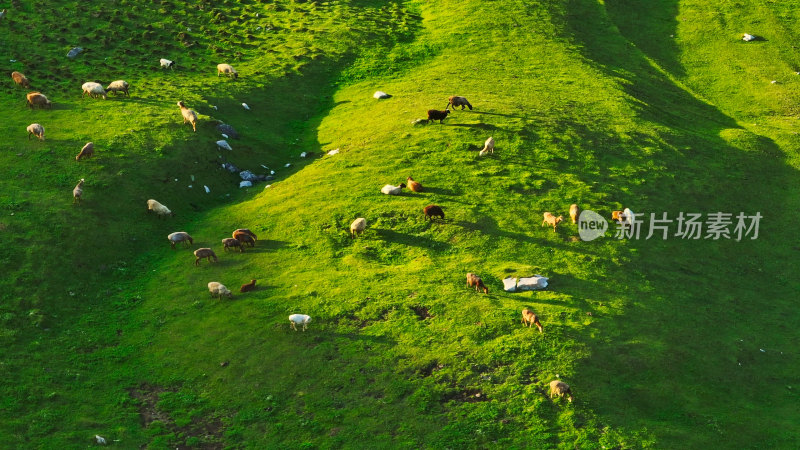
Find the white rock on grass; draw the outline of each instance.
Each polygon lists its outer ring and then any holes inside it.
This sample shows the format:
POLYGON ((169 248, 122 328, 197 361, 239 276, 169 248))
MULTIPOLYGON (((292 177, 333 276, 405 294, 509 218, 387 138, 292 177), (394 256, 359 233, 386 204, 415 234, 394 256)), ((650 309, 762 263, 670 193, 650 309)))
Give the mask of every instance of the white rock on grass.
POLYGON ((241 181, 239 185, 240 188, 251 187, 252 187, 252 183, 253 182, 249 181, 244 180, 246 181, 241 181))
POLYGON ((509 292, 515 292, 517 288, 517 278, 513 277, 509 277, 502 280, 502 281, 504 285, 504 291, 509 292))
POLYGON ((332 150, 326 153, 330 156, 338 154, 341 151, 338 148, 333 150, 332 150))
POLYGON ((307 153, 306 152, 302 152, 300 155, 300 157, 304 158, 307 157, 307 153))
POLYGON ((390 95, 382 91, 376 91, 373 95, 374 98, 377 99, 387 99, 391 97, 390 95))
POLYGON ((288 163, 286 164, 285 165, 286 169, 287 168, 291 166, 291 165, 292 164, 288 163))
POLYGON ((242 103, 242 107, 246 110, 250 110, 250 108, 246 103, 242 103))
POLYGON ((206 185, 204 185, 204 190, 205 188, 206 193, 210 193, 210 188, 206 185))
POLYGON ((224 149, 231 151, 232 151, 232 149, 228 142, 225 140, 218 140, 220 141, 216 141, 217 146, 224 149))
POLYGON ((753 35, 745 33, 743 36, 743 40, 747 42, 755 40, 757 38, 753 35))
POLYGON ((521 291, 530 290, 538 290, 545 289, 548 285, 548 278, 544 277, 540 275, 535 275, 532 277, 520 278, 517 284, 517 289, 521 291))
POLYGON ((230 138, 229 137, 227 134, 223 133, 222 132, 221 136, 226 139, 230 138))

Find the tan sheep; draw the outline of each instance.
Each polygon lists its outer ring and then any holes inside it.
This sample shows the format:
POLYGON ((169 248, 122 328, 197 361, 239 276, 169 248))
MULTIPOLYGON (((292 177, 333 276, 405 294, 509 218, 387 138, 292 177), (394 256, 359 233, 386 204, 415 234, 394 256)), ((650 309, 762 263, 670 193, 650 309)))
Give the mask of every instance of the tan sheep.
POLYGON ((350 227, 351 238, 355 238, 356 234, 360 235, 365 230, 366 226, 366 220, 363 218, 356 218, 352 223, 350 227))
POLYGON ((481 289, 485 294, 489 293, 488 287, 486 287, 480 277, 472 273, 467 273, 466 277, 467 281, 467 286, 472 287, 474 286, 477 293, 481 289))
POLYGON ((35 106, 42 108, 52 109, 52 102, 44 95, 39 92, 29 92, 26 96, 28 106, 32 108, 35 106))
POLYGON ((579 216, 580 212, 579 208, 577 204, 572 204, 570 207, 569 211, 570 217, 572 221, 573 224, 576 224, 579 216))
POLYGON ((418 182, 414 180, 413 180, 411 176, 407 177, 407 186, 411 191, 416 192, 421 192, 424 190, 423 189, 422 185, 418 182))
POLYGON ((84 183, 85 179, 82 178, 78 183, 73 190, 73 198, 74 196, 73 204, 77 203, 80 204, 82 197, 83 191, 82 187, 84 183))
POLYGON ((202 258, 207 258, 210 264, 212 257, 215 263, 219 260, 216 255, 210 248, 200 248, 196 250, 195 249, 194 254, 196 257, 195 265, 199 267, 199 263, 202 258))
POLYGON ((539 320, 537 315, 527 308, 522 310, 522 323, 530 327, 535 324, 541 334, 543 332, 543 328, 539 320))
POLYGON ((94 146, 93 142, 87 142, 89 143, 85 144, 79 153, 76 157, 76 161, 80 161, 81 159, 85 157, 87 158, 93 156, 94 152, 94 146))
POLYGON ((223 250, 226 251, 230 248, 238 248, 240 252, 244 252, 244 247, 243 243, 236 239, 232 238, 226 238, 222 239, 223 250))
POLYGON ((219 64, 217 65, 218 73, 218 77, 222 74, 226 74, 230 76, 234 79, 238 79, 238 73, 231 65, 227 64, 219 64))
POLYGON ((30 82, 25 75, 19 72, 15 71, 11 73, 11 76, 15 83, 25 88, 30 88, 30 82))
POLYGON ((550 388, 549 393, 550 398, 556 397, 564 397, 566 394, 568 402, 573 402, 571 390, 569 385, 559 380, 554 380, 550 382, 549 387, 550 388))
POLYGON ((192 125, 194 133, 196 131, 197 113, 185 106, 184 101, 180 101, 176 103, 180 107, 184 122, 183 120, 184 125, 187 121, 192 125))
POLYGON ((563 216, 556 217, 548 211, 543 214, 543 219, 542 226, 548 225, 553 226, 554 233, 558 224, 563 220, 563 216))
POLYGON ((227 298, 232 298, 232 293, 227 287, 222 284, 218 282, 208 282, 208 288, 210 293, 212 297, 218 296, 221 301, 223 295, 229 297, 227 298))

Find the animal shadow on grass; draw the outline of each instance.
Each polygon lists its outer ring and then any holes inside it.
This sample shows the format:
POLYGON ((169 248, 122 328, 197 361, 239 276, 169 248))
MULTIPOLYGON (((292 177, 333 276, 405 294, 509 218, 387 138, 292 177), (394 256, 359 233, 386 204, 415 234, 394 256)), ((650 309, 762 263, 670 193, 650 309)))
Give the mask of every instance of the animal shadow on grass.
MULTIPOLYGON (((556 242, 526 234, 512 232, 501 230, 494 219, 483 215, 474 222, 462 220, 455 222, 454 224, 470 231, 476 231, 493 236, 511 239, 520 242, 558 248, 564 250, 573 252, 578 251, 589 254, 597 254, 585 248, 578 248, 574 246, 567 245, 567 241, 556 242)), ((540 233, 536 228, 542 223, 540 222, 535 222, 530 234, 540 233)), ((546 228, 541 227, 543 231, 546 228)))
POLYGON ((501 130, 500 128, 494 125, 482 123, 472 124, 464 124, 444 123, 443 125, 451 126, 456 127, 464 127, 475 128, 488 131, 492 131, 501 130))
POLYGON ((388 229, 373 228, 373 230, 379 237, 383 241, 401 244, 436 250, 446 250, 450 248, 451 244, 434 240, 429 238, 402 233, 388 229))
POLYGON ((483 111, 473 110, 472 113, 476 114, 480 114, 493 115, 506 117, 519 118, 523 118, 523 116, 511 114, 507 114, 494 112, 483 111))
POLYGON ((289 242, 285 241, 273 240, 266 239, 257 241, 257 247, 261 247, 268 250, 277 250, 285 248, 288 246, 289 242))
POLYGON ((458 195, 460 194, 450 189, 445 188, 429 187, 425 186, 424 189, 423 193, 430 193, 440 195, 453 196, 458 195))

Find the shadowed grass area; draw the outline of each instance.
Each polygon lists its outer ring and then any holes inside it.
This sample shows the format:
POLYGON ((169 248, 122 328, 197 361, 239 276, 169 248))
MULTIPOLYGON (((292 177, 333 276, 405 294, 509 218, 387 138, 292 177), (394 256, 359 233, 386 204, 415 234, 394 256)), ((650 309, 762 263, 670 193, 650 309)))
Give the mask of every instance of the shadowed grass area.
POLYGON ((620 2, 441 1, 434 4, 357 1, 252 3, 244 2, 120 2, 105 8, 67 2, 43 2, 71 9, 34 55, 21 59, 23 24, 31 26, 33 9, 19 9, 4 48, 33 81, 47 80, 54 111, 24 111, 22 90, 9 85, 0 93, 16 148, 2 152, 3 245, 2 362, 9 375, 0 395, 0 437, 40 448, 88 445, 97 433, 123 447, 240 448, 548 448, 721 447, 741 445, 742 438, 776 448, 797 447, 795 396, 797 355, 788 344, 797 340, 791 302, 799 289, 790 264, 797 259, 790 228, 779 219, 798 206, 796 148, 790 133, 791 107, 775 107, 776 95, 790 97, 793 84, 735 85, 748 61, 761 76, 792 63, 784 29, 793 12, 774 5, 749 10, 750 23, 769 23, 756 47, 745 47, 731 22, 739 7, 712 7, 693 2, 659 2, 643 6, 620 2), (628 206, 638 213, 721 212, 763 214, 758 239, 578 240, 576 225, 540 226, 543 211, 566 215, 571 202, 604 215, 628 206), (130 99, 78 100, 77 86, 87 79, 115 80, 120 66, 135 88, 130 99), (168 249, 165 235, 180 228, 194 236, 194 247, 216 249, 220 261, 194 266, 190 248, 168 249), (455 111, 441 124, 411 125, 429 109, 441 109, 449 95, 465 95, 476 108, 455 111), (260 173, 276 170, 270 187, 237 190, 238 177, 219 168, 223 161, 260 173), (545 292, 505 293, 501 279, 537 274, 551 278, 545 292), (221 251, 220 240, 241 226, 255 231, 260 241, 243 253, 221 251), (233 125, 243 137, 229 140, 234 151, 218 150, 214 119, 233 125), (424 192, 382 196, 380 186, 404 182, 408 175, 424 184, 424 192), (178 122, 179 98, 201 114, 196 135, 178 122), (557 377, 571 385, 576 402, 549 399, 546 386, 557 377), (163 220, 145 214, 145 199, 156 198, 177 213, 163 220), (32 120, 46 125, 47 141, 27 141, 21 131, 32 120), (207 282, 220 281, 235 291, 232 301, 211 299, 207 282), (545 333, 520 325, 520 311, 527 306, 539 315, 545 333), (240 80, 217 78, 214 67, 223 57, 240 71, 240 80), (87 179, 84 205, 71 207, 69 191, 81 176, 87 179), (54 63, 76 40, 88 50, 67 66, 54 63), (296 312, 313 316, 306 332, 291 331, 286 317, 296 312), (487 296, 465 286, 465 273, 478 273, 490 289, 487 296), (95 141, 97 157, 77 164, 72 158, 87 140, 95 141), (421 211, 428 204, 442 205, 446 220, 427 221, 421 211), (367 219, 366 233, 353 240, 347 230, 357 216, 367 219), (488 135, 497 142, 493 156, 477 156, 488 135), (156 67, 159 56, 177 60, 173 72, 156 67), (114 40, 122 28, 140 53, 114 40), (257 278, 257 290, 239 295, 237 286, 257 278), (382 102, 371 98, 376 89, 393 95, 382 102), (30 62, 41 58, 51 61, 45 69, 30 62), (728 56, 709 64, 710 53, 728 56))

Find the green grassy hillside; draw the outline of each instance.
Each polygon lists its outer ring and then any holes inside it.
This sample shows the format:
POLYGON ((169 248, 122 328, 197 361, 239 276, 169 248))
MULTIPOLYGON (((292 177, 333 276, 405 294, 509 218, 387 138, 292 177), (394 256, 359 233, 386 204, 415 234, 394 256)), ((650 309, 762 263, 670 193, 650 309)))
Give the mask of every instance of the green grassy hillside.
POLYGON ((7 138, 0 153, 1 264, 0 357, 6 378, 0 389, 0 438, 25 448, 83 447, 100 435, 119 448, 665 448, 798 447, 796 317, 792 302, 797 297, 795 217, 799 208, 795 96, 800 82, 791 29, 796 13, 789 5, 707 5, 701 2, 494 1, 386 2, 344 0, 327 2, 109 2, 101 6, 59 1, 12 2, 0 39, 0 59, 7 71, 20 70, 55 103, 52 110, 27 110, 23 90, 8 79, 0 93, 7 138), (617 208, 659 214, 730 212, 762 215, 758 239, 652 239, 580 241, 571 222, 554 230, 540 226, 543 211, 566 215, 572 202, 608 217, 617 208), (132 97, 97 100, 79 97, 83 81, 129 80, 132 97), (169 250, 165 235, 183 229, 195 237, 193 248, 211 246, 220 262, 196 266, 190 249, 169 250), (465 95, 476 108, 452 113, 442 124, 412 125, 430 109, 443 109, 449 95, 465 95), (504 293, 501 279, 534 274, 549 276, 552 285, 542 292, 504 293), (245 253, 223 252, 219 241, 239 226, 255 230, 260 241, 245 253), (275 180, 239 190, 238 177, 219 167, 225 161, 261 174, 274 169, 275 180), (230 152, 216 148, 216 123, 230 123, 241 133, 230 152), (382 185, 403 183, 408 175, 423 183, 426 192, 384 196, 382 185), (557 377, 572 385, 575 403, 547 398, 547 384, 557 377), (197 134, 182 124, 176 101, 183 100, 200 114, 197 134), (164 220, 145 213, 145 200, 155 197, 177 214, 164 220), (212 280, 236 289, 232 300, 212 300, 205 286, 212 280), (307 332, 292 332, 285 317, 296 312, 313 316, 307 332), (519 323, 524 306, 538 312, 544 334, 519 323), (478 273, 490 288, 487 296, 465 286, 465 273, 478 273), (217 62, 233 63, 241 75, 237 81, 215 76, 217 62), (23 130, 34 121, 46 126, 46 141, 27 140, 23 130), (83 205, 72 206, 70 190, 81 177, 86 179, 83 205), (96 158, 76 163, 73 156, 90 140, 96 144, 96 158), (441 204, 447 220, 425 221, 423 206, 441 204), (363 236, 351 240, 347 227, 358 216, 369 223, 363 236), (477 156, 489 135, 498 143, 494 155, 477 156), (239 295, 237 286, 257 278, 257 291, 239 295), (74 44, 86 48, 74 61, 64 56, 74 44), (161 57, 177 61, 174 71, 157 67, 161 57), (371 98, 376 89, 393 95, 385 101, 371 98), (36 11, 56 9, 64 14, 43 17, 36 11), (742 43, 745 31, 764 40, 742 43), (30 36, 46 36, 32 48, 30 36))

